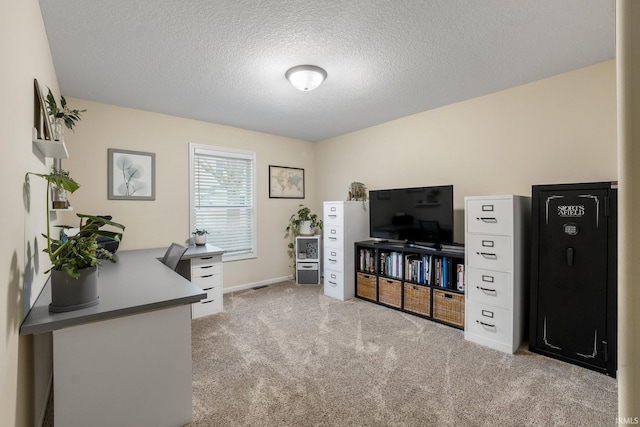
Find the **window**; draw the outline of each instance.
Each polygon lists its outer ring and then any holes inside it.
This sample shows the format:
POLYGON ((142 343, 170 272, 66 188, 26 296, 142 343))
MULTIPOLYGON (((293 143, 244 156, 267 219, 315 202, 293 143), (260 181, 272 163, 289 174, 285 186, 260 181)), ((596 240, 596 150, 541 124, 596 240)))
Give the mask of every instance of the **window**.
POLYGON ((256 153, 203 145, 190 144, 190 176, 191 230, 205 228, 209 233, 207 242, 225 250, 223 260, 235 260, 257 257, 256 238, 255 169, 256 153))

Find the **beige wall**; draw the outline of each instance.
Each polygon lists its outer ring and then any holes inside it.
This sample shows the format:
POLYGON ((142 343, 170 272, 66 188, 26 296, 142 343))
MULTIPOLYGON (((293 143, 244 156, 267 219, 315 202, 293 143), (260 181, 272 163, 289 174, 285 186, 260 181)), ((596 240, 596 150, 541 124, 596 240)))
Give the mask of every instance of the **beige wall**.
MULTIPOLYGON (((190 237, 189 220, 189 142, 257 152, 258 255, 256 259, 224 263, 224 288, 282 278, 292 273, 286 249, 287 241, 283 237, 289 216, 297 210, 298 204, 304 203, 314 209, 319 209, 321 205, 315 202, 316 182, 315 147, 312 143, 208 123, 70 98, 68 102, 74 108, 87 110, 74 132, 65 135, 70 158, 62 164, 82 186, 69 198, 75 212, 112 215, 114 220, 127 226, 121 249, 132 249, 167 246, 172 242, 183 242, 190 237), (107 148, 113 148, 156 153, 156 201, 107 200, 107 148), (268 165, 292 166, 305 169, 306 199, 269 199, 268 194, 268 165)), ((75 218, 67 213, 63 221, 73 225, 75 218)))
POLYGON ((0 168, 0 198, 3 206, 0 223, 0 318, 0 426, 32 426, 40 416, 36 408, 41 408, 50 372, 50 344, 39 345, 41 340, 35 340, 39 355, 46 355, 42 359, 33 358, 34 337, 19 337, 19 327, 30 304, 38 295, 46 279, 47 259, 41 251, 43 247, 41 234, 46 226, 45 182, 37 177, 30 180, 30 189, 24 185, 26 171, 47 172, 51 163, 32 153, 31 130, 33 123, 33 78, 57 92, 58 84, 37 0, 12 1, 2 0, 0 4, 0 91, 4 100, 0 103, 2 130, 3 164, 0 168))
POLYGON ((616 97, 614 60, 510 89, 414 115, 349 134, 320 142, 317 151, 318 177, 318 197, 324 200, 345 199, 349 183, 360 180, 370 189, 412 186, 454 184, 456 216, 456 241, 463 241, 463 197, 472 195, 513 194, 531 195, 531 185, 538 184, 616 180, 616 97))

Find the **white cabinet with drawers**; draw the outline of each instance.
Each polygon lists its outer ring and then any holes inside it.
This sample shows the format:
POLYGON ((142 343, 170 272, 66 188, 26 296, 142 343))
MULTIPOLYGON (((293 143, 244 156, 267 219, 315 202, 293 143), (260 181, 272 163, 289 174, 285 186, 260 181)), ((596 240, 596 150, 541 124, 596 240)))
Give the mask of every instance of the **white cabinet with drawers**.
POLYGON ((514 353, 524 338, 527 315, 528 299, 528 251, 530 212, 530 198, 525 196, 506 195, 502 196, 487 196, 465 197, 465 261, 466 265, 465 322, 465 339, 503 352, 514 353))
POLYGON ((326 201, 323 207, 323 237, 324 251, 323 255, 324 277, 324 294, 343 301, 353 298, 355 294, 354 247, 355 242, 369 237, 369 220, 368 203, 361 201, 326 201))
POLYGON ((191 304, 192 318, 196 318, 221 312, 223 311, 223 267, 222 258, 223 250, 212 245, 207 244, 202 246, 190 246, 178 264, 176 271, 206 292, 208 296, 198 302, 191 304))

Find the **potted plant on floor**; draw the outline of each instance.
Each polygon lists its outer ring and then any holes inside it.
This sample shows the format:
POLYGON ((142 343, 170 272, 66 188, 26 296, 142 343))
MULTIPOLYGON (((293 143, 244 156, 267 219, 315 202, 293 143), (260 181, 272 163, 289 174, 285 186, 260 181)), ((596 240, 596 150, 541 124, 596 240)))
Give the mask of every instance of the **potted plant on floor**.
POLYGON ((291 215, 287 226, 285 230, 285 238, 289 238, 291 240, 288 246, 288 253, 291 259, 295 260, 295 237, 299 235, 306 236, 314 235, 316 229, 322 230, 323 226, 323 221, 307 207, 301 204, 300 204, 297 212, 291 215))
POLYGON ((32 174, 47 179, 47 231, 43 235, 47 241, 47 246, 43 251, 48 254, 52 265, 45 273, 51 272, 51 285, 52 301, 48 310, 55 312, 65 312, 93 306, 99 302, 97 277, 98 268, 103 260, 116 261, 111 253, 98 244, 97 237, 105 237, 120 242, 125 226, 111 221, 111 216, 97 216, 82 214, 76 214, 80 219, 80 226, 77 233, 73 235, 66 234, 71 226, 57 226, 62 229, 59 238, 52 237, 49 213, 49 195, 53 185, 72 193, 79 189, 79 184, 67 175, 51 173, 49 174, 32 174), (122 231, 112 231, 100 229, 106 225, 122 231))

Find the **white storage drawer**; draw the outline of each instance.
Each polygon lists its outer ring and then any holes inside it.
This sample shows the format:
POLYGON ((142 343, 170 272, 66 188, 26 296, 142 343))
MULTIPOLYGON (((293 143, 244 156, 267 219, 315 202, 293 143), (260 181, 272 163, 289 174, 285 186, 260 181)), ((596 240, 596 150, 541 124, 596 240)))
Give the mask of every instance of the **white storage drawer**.
POLYGON ((218 256, 208 256, 197 258, 192 258, 190 259, 191 265, 191 267, 200 266, 212 265, 217 264, 219 265, 221 262, 221 256, 217 255, 218 256))
POLYGON ((466 260, 467 265, 471 267, 508 272, 512 272, 513 266, 513 255, 512 240, 510 236, 485 235, 476 235, 467 233, 465 242, 467 259, 466 260))
POLYGON ((331 225, 342 225, 344 220, 344 212, 343 203, 325 203, 324 206, 324 219, 323 217, 324 226, 331 225))
POLYGON ((211 289, 217 287, 221 287, 222 285, 219 274, 215 276, 205 277, 192 277, 191 280, 192 283, 204 290, 211 289))
POLYGON ((325 251, 324 264, 325 268, 331 269, 339 271, 344 271, 344 254, 342 248, 325 247, 325 251))
POLYGON ((344 231, 343 227, 339 226, 324 226, 324 244, 326 248, 330 246, 335 247, 342 247, 344 239, 344 231))
POLYGON ((223 304, 222 297, 218 299, 209 299, 201 300, 199 303, 191 305, 192 311, 192 318, 196 318, 212 314, 218 313, 223 311, 223 304))
POLYGON ((220 264, 216 264, 212 265, 204 265, 192 267, 191 272, 191 278, 200 277, 206 277, 219 276, 221 272, 221 268, 220 264))
POLYGON ((467 315, 466 329, 469 333, 486 338, 486 339, 503 343, 511 343, 512 339, 512 311, 478 303, 477 302, 468 300, 465 307, 467 315))
POLYGON ((513 211, 511 199, 484 199, 482 200, 468 200, 466 206, 467 232, 472 233, 500 234, 507 235, 512 233, 513 227, 513 211))
POLYGON ((469 299, 483 304, 487 304, 507 309, 513 308, 513 289, 512 274, 508 273, 474 268, 469 268, 467 272, 466 290, 469 299))
POLYGON ((342 299, 342 295, 344 283, 344 277, 342 272, 336 271, 329 269, 325 269, 324 278, 324 289, 325 295, 340 299, 342 299))

